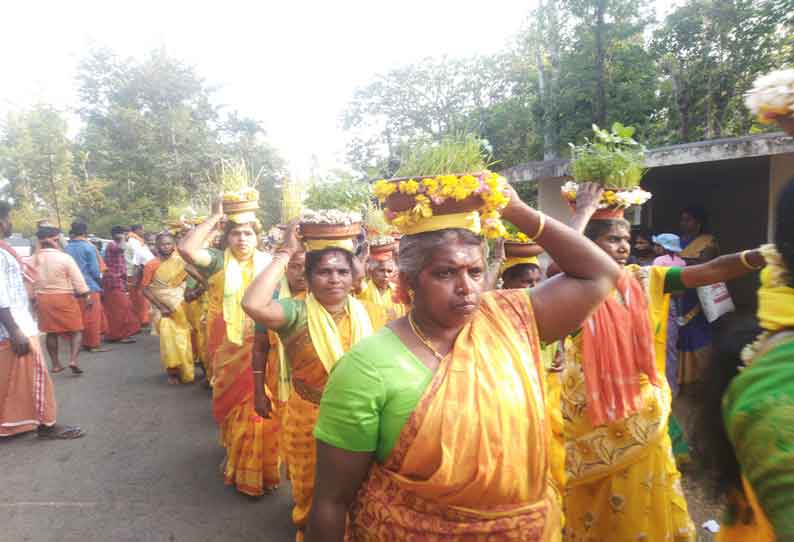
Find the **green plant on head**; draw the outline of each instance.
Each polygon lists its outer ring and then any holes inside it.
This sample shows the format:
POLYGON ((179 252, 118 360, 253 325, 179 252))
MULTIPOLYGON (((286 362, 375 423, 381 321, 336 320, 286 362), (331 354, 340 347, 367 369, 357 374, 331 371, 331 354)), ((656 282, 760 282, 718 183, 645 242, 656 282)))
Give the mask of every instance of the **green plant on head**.
POLYGON ((357 181, 353 179, 330 182, 319 182, 310 187, 304 205, 311 209, 337 209, 343 211, 349 211, 362 212, 373 196, 368 182, 357 181))
POLYGON ((635 128, 615 122, 612 126, 611 131, 600 129, 597 125, 593 125, 594 136, 593 140, 585 139, 585 143, 581 145, 570 144, 572 155, 571 171, 575 180, 581 182, 594 182, 607 187, 626 189, 635 187, 639 184, 646 170, 644 166, 645 148, 634 139, 635 128))
POLYGON ((469 134, 464 136, 459 135, 446 137, 435 143, 425 143, 414 148, 403 157, 402 164, 396 173, 396 177, 413 177, 448 174, 477 173, 486 169, 494 163, 489 161, 491 156, 490 147, 487 141, 469 134))
POLYGON ((384 212, 380 206, 371 201, 367 204, 365 216, 365 224, 369 232, 376 235, 384 236, 389 234, 393 229, 386 219, 384 212))

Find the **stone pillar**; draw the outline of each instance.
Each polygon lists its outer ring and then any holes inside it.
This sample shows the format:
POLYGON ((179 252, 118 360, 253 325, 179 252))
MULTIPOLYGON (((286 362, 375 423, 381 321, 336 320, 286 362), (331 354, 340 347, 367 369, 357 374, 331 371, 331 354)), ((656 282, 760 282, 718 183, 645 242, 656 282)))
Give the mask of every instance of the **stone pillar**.
POLYGON ((538 203, 539 209, 547 215, 559 220, 567 223, 572 216, 570 208, 566 202, 561 198, 561 187, 570 178, 549 178, 540 180, 538 184, 538 203))
POLYGON ((775 222, 775 210, 779 195, 786 183, 794 178, 794 153, 771 155, 770 160, 769 205, 768 238, 769 242, 773 241, 775 222))

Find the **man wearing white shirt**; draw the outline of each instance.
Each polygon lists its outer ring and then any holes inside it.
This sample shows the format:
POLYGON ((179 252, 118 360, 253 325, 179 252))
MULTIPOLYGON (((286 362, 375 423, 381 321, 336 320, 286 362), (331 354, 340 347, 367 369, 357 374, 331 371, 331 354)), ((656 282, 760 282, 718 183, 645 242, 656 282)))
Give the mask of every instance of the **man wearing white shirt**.
POLYGON ((41 350, 38 327, 31 314, 29 294, 24 281, 31 281, 33 271, 25 267, 20 258, 4 239, 11 233, 10 206, 5 202, 0 202, 0 289, 0 437, 37 430, 40 438, 74 439, 84 435, 79 427, 58 426, 55 422, 57 409, 52 382, 41 350))
POLYGON ((128 268, 128 276, 130 277, 129 290, 130 299, 134 313, 143 327, 150 325, 150 303, 143 294, 143 290, 141 286, 142 268, 155 257, 144 241, 145 232, 142 224, 133 224, 130 229, 125 249, 125 258, 128 268))

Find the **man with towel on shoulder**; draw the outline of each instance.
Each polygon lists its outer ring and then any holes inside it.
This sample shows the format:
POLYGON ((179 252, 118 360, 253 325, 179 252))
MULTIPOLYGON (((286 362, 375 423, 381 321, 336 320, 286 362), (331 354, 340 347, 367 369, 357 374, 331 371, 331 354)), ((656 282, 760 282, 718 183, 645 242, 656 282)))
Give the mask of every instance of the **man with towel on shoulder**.
POLYGON ((84 298, 86 305, 91 306, 95 301, 89 296, 90 291, 76 262, 71 256, 60 249, 60 240, 61 232, 57 227, 43 226, 36 231, 40 249, 30 262, 36 273, 34 287, 40 330, 46 333, 46 346, 52 362, 52 373, 59 373, 65 370, 59 359, 59 338, 64 337, 70 345, 69 367, 74 375, 78 375, 84 373, 78 364, 78 356, 82 346, 83 317, 77 297, 84 298))

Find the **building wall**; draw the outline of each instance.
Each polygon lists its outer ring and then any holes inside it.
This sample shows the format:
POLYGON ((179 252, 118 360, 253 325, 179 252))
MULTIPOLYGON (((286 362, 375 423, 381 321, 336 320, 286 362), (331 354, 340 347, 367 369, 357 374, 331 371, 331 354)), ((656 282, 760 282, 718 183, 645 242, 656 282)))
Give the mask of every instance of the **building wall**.
POLYGON ((552 179, 546 179, 538 183, 538 203, 539 209, 548 215, 559 220, 566 221, 570 220, 572 213, 570 206, 561 198, 561 188, 568 178, 554 178, 552 179))
MULTIPOLYGON (((717 236, 723 254, 756 247, 766 242, 769 218, 770 172, 770 157, 756 157, 685 165, 655 168, 649 172, 643 182, 643 186, 655 195, 645 210, 643 221, 656 232, 677 232, 680 213, 687 205, 702 204, 710 216, 710 232, 717 236)), ((754 310, 756 301, 755 294, 758 287, 758 275, 754 274, 746 278, 731 282, 729 286, 735 302, 741 309, 754 310)))
POLYGON ((770 194, 769 198, 770 204, 770 210, 768 226, 768 238, 772 242, 775 222, 775 209, 779 194, 787 183, 794 178, 794 153, 778 155, 770 157, 770 184, 769 182, 770 194))

